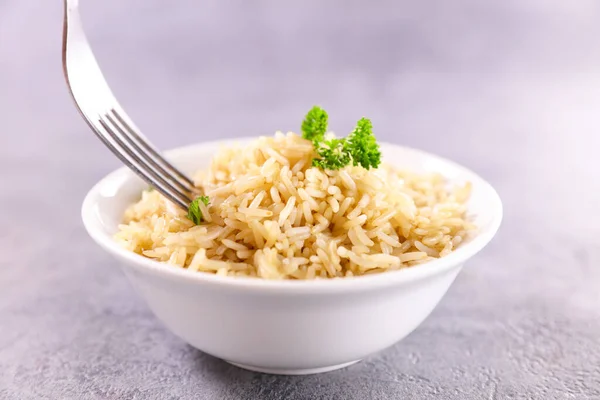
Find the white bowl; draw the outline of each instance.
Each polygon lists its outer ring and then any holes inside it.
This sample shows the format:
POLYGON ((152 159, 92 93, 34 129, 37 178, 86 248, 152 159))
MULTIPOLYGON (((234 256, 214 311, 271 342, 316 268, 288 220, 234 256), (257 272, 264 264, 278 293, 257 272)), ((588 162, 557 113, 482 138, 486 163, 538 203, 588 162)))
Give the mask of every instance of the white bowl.
MULTIPOLYGON (((397 271, 359 277, 316 281, 272 281, 253 278, 234 278, 189 271, 150 260, 122 248, 112 239, 126 207, 136 201, 146 185, 126 168, 121 168, 101 180, 87 195, 82 208, 82 218, 88 232, 99 245, 119 260, 125 274, 139 294, 168 329, 191 345, 207 353, 246 369, 279 374, 305 374, 322 372, 344 367, 391 346, 412 332, 431 312, 446 292, 466 261, 484 248, 496 233, 502 219, 502 206, 498 195, 488 183, 471 171, 452 162, 420 151, 390 144, 382 144, 384 162, 417 171, 436 171, 453 180, 473 182, 473 193, 468 207, 478 228, 477 234, 448 256, 422 265, 397 271)), ((169 158, 188 173, 208 166, 212 156, 220 146, 234 141, 245 142, 249 139, 233 139, 226 142, 203 143, 168 152, 169 158)))

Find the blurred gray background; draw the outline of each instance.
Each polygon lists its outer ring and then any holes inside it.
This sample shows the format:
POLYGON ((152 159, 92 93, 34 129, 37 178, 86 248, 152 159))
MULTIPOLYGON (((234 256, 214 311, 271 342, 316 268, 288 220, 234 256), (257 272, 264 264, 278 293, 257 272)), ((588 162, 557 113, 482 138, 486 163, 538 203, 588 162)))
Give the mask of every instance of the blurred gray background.
POLYGON ((600 272, 598 208, 600 197, 600 4, 597 0, 421 1, 374 0, 242 1, 81 0, 85 26, 101 66, 116 95, 144 132, 162 149, 215 138, 269 134, 276 130, 297 130, 304 113, 315 103, 330 111, 332 129, 345 134, 362 115, 370 116, 380 139, 435 152, 471 167, 496 186, 505 204, 505 219, 497 239, 467 267, 430 318, 410 336, 387 351, 344 370, 308 377, 278 377, 242 371, 188 347, 165 330, 132 291, 113 261, 88 239, 79 219, 79 206, 88 188, 118 164, 78 116, 66 89, 60 65, 62 10, 60 1, 0 0, 0 258, 0 399, 301 399, 438 398, 453 399, 600 399, 600 272))

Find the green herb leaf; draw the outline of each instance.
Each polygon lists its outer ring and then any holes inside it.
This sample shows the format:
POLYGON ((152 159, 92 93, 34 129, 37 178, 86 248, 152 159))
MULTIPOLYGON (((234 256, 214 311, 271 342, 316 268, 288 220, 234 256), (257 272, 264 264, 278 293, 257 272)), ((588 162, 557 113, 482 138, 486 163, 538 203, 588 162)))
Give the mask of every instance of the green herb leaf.
POLYGON ((314 144, 322 141, 327 130, 328 124, 328 115, 324 109, 318 106, 314 106, 307 114, 301 126, 302 136, 305 139, 313 141, 314 144))
POLYGON ((370 167, 377 168, 381 162, 381 153, 377 142, 372 130, 372 124, 370 120, 363 117, 357 123, 356 127, 347 138, 344 144, 344 148, 351 156, 353 165, 360 165, 368 170, 370 167))
POLYGON ((349 153, 345 149, 345 140, 334 138, 320 143, 315 149, 320 158, 316 158, 312 160, 312 166, 326 170, 338 170, 348 165, 351 161, 349 153))
POLYGON ((381 161, 381 154, 379 146, 373 133, 372 124, 370 120, 364 117, 359 120, 354 130, 345 139, 327 138, 325 134, 328 126, 328 114, 320 106, 314 106, 307 114, 302 124, 302 137, 313 142, 314 149, 318 156, 312 160, 312 166, 328 170, 338 170, 352 163, 355 167, 359 165, 367 169, 379 167, 381 161))
POLYGON ((203 216, 201 210, 199 206, 199 200, 207 206, 209 205, 209 196, 198 196, 195 200, 191 202, 188 208, 188 213, 187 217, 197 225, 203 220, 203 216))

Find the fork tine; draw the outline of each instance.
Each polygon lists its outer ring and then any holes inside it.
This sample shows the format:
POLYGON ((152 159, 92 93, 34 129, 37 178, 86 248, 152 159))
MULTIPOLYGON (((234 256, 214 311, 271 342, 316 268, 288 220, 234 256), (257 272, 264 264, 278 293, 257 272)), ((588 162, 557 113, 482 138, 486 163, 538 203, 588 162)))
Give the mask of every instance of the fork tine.
POLYGON ((114 128, 110 126, 110 122, 108 122, 99 117, 97 121, 103 129, 101 129, 90 121, 90 125, 94 130, 97 135, 112 152, 126 165, 168 199, 183 209, 187 209, 191 201, 189 197, 174 188, 169 181, 159 174, 152 168, 139 159, 134 152, 119 141, 118 137, 114 132, 114 128))
MULTIPOLYGON (((164 164, 170 165, 162 156, 154 157, 146 151, 149 146, 139 145, 139 140, 135 140, 135 137, 140 138, 131 128, 129 125, 123 123, 123 119, 119 117, 113 109, 108 112, 104 117, 115 127, 114 132, 123 146, 132 150, 140 160, 154 169, 166 179, 167 179, 180 191, 184 194, 195 192, 194 186, 185 183, 180 180, 177 175, 174 175, 171 170, 165 170, 164 164)), ((171 166, 172 170, 175 168, 171 166)))
POLYGON ((144 153, 149 159, 166 173, 168 173, 179 179, 177 183, 181 185, 183 189, 193 193, 196 190, 194 182, 190 179, 161 155, 147 139, 142 135, 122 108, 119 113, 115 108, 109 111, 108 116, 112 117, 118 121, 120 125, 125 131, 124 135, 127 141, 144 153))

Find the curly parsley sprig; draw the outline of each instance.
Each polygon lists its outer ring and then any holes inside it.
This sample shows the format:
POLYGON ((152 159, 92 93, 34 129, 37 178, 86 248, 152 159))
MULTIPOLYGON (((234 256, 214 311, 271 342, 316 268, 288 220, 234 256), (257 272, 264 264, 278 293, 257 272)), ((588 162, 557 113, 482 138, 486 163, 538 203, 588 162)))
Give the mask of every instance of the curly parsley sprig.
POLYGON ((312 141, 315 145, 323 141, 328 127, 328 115, 326 111, 319 106, 314 106, 306 115, 302 123, 301 128, 303 138, 312 141))
POLYGON ((190 204, 188 208, 188 213, 187 217, 198 226, 203 220, 203 215, 199 205, 200 200, 204 205, 208 206, 210 201, 208 196, 200 196, 193 200, 190 204))
POLYGON ((364 117, 360 119, 352 132, 345 138, 326 138, 328 122, 328 114, 320 106, 314 106, 307 114, 302 124, 302 137, 312 141, 318 157, 312 160, 312 166, 327 170, 338 170, 350 164, 368 169, 378 167, 381 162, 381 153, 377 142, 372 130, 372 124, 370 120, 364 117))
POLYGON ((370 120, 363 117, 357 123, 355 128, 346 139, 344 143, 344 147, 351 156, 353 165, 355 166, 360 165, 366 169, 378 167, 381 161, 381 153, 375 137, 372 132, 372 124, 370 120))
POLYGON ((345 140, 334 138, 329 140, 324 141, 317 144, 315 149, 320 158, 314 158, 312 161, 312 166, 327 170, 336 170, 347 166, 350 162, 350 155, 345 147, 345 140))

